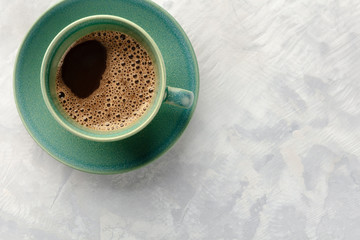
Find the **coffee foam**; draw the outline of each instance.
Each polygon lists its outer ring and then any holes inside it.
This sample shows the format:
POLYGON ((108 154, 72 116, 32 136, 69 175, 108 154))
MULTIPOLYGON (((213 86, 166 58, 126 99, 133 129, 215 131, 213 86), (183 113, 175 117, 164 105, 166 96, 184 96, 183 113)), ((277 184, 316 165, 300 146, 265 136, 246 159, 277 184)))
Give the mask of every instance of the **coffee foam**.
POLYGON ((106 68, 100 81, 100 86, 88 98, 78 98, 64 83, 61 76, 61 68, 64 57, 59 64, 58 70, 56 76, 56 91, 62 107, 69 116, 81 125, 97 130, 107 131, 120 129, 131 125, 139 119, 149 108, 154 97, 156 85, 156 78, 153 63, 146 49, 133 38, 123 33, 115 31, 98 31, 90 34, 80 39, 71 46, 69 50, 76 45, 89 40, 96 40, 103 44, 107 50, 106 68))

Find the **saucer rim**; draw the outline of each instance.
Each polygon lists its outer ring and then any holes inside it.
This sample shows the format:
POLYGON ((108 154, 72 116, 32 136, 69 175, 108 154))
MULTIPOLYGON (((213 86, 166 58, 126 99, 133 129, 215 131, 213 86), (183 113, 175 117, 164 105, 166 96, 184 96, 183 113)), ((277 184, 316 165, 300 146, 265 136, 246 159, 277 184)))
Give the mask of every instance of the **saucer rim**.
POLYGON ((196 55, 192 45, 187 35, 184 30, 172 15, 157 4, 148 0, 144 0, 146 2, 154 7, 168 18, 181 34, 183 39, 187 46, 190 54, 193 59, 193 64, 195 74, 194 79, 195 86, 194 93, 194 101, 190 112, 186 118, 186 122, 182 123, 182 129, 172 131, 177 132, 176 136, 172 135, 167 139, 168 143, 165 148, 156 153, 152 158, 136 166, 120 170, 105 170, 100 168, 96 169, 84 168, 73 165, 57 156, 48 150, 46 146, 39 142, 27 123, 22 112, 21 112, 16 91, 16 78, 19 61, 27 39, 29 39, 35 28, 39 26, 46 16, 51 14, 64 4, 65 2, 62 1, 54 5, 44 12, 37 20, 28 31, 19 47, 15 61, 15 67, 13 73, 13 94, 17 110, 17 111, 24 126, 28 133, 37 144, 48 154, 53 158, 65 165, 77 170, 88 173, 93 174, 109 175, 123 173, 135 170, 144 167, 160 157, 168 151, 179 140, 186 128, 187 128, 194 113, 197 105, 199 94, 200 84, 199 67, 196 55))

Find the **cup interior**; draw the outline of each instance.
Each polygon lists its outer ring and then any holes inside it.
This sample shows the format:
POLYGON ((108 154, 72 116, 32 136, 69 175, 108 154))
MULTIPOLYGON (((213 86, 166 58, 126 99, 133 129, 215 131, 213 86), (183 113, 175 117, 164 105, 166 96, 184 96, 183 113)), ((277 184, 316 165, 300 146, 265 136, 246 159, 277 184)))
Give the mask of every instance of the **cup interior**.
POLYGON ((44 100, 49 110, 55 119, 64 127, 69 131, 79 136, 90 140, 99 141, 109 141, 120 140, 130 136, 136 133, 145 127, 154 118, 158 111, 164 98, 165 90, 165 68, 162 56, 160 51, 156 44, 146 31, 134 23, 128 20, 119 17, 107 15, 97 15, 84 18, 72 23, 62 30, 53 40, 50 44, 46 52, 42 63, 41 72, 41 88, 44 100), (56 90, 56 74, 61 60, 68 49, 79 39, 95 31, 105 31, 118 31, 126 34, 134 38, 146 49, 152 60, 154 67, 156 77, 156 81, 153 99, 149 107, 143 115, 139 119, 128 126, 117 130, 111 130, 107 131, 95 130, 84 126, 78 123, 68 116, 59 102, 56 90))

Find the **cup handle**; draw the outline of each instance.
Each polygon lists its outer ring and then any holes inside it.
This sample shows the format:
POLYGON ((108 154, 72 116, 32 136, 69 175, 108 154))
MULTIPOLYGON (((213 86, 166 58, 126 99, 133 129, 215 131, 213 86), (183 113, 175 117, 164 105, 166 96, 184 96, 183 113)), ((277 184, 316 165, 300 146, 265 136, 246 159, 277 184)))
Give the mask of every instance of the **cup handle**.
POLYGON ((194 94, 190 91, 183 89, 172 87, 167 86, 166 88, 164 100, 165 103, 179 107, 188 109, 189 108, 192 106, 194 98, 194 94))

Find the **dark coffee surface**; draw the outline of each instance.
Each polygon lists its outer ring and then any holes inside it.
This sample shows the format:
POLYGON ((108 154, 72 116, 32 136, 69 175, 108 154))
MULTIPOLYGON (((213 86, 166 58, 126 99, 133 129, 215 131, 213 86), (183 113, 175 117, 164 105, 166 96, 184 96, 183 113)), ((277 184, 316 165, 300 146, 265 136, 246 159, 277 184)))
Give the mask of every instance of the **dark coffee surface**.
POLYGON ((106 68, 106 48, 99 42, 95 40, 90 40, 77 45, 71 49, 65 56, 61 70, 62 78, 64 82, 71 90, 75 95, 81 98, 86 98, 91 94, 99 87, 101 78, 106 68))

